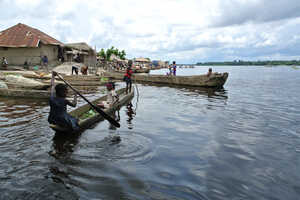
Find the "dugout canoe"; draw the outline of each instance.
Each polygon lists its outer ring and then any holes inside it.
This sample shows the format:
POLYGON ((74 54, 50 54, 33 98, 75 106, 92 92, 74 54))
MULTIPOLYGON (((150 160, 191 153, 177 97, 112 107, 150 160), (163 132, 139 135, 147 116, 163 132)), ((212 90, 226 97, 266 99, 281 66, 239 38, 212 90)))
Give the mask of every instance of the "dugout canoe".
MULTIPOLYGON (((68 113, 72 116, 78 119, 79 119, 79 124, 80 128, 79 132, 81 132, 86 129, 90 127, 100 121, 103 121, 104 119, 98 112, 94 111, 90 105, 89 104, 85 104, 85 105, 79 107, 68 113)), ((116 91, 119 96, 119 100, 120 101, 116 102, 112 107, 102 110, 108 114, 112 114, 113 112, 117 110, 121 107, 129 103, 134 96, 134 92, 133 91, 130 93, 126 94, 126 90, 127 89, 123 88, 116 91)), ((53 130, 57 132, 68 133, 70 132, 70 130, 63 127, 57 126, 59 125, 50 124, 49 127, 53 129, 53 130)), ((91 102, 95 105, 103 101, 106 101, 107 97, 107 95, 104 96, 99 98, 91 102)))
POLYGON ((49 99, 50 95, 50 92, 45 90, 30 90, 14 89, 10 89, 0 88, 0 96, 5 97, 13 97, 26 98, 43 99, 49 99))
MULTIPOLYGON (((185 86, 206 87, 223 87, 227 79, 229 74, 227 72, 223 73, 215 73, 209 76, 205 75, 182 76, 162 75, 139 74, 133 74, 132 76, 132 80, 134 81, 143 82, 147 82, 163 84, 178 85, 185 86)), ((115 79, 122 80, 124 75, 124 74, 121 73, 105 72, 104 71, 103 75, 109 77, 111 77, 115 79)))
MULTIPOLYGON (((146 68, 147 69, 143 68, 141 69, 132 69, 133 73, 149 73, 150 71, 150 69, 146 68)), ((120 73, 126 73, 126 70, 118 70, 120 71, 116 70, 115 72, 120 73)))
MULTIPOLYGON (((41 99, 49 99, 50 97, 50 90, 34 90, 15 88, 10 88, 6 89, 4 88, 0 88, 0 96, 3 97, 15 97, 22 98, 41 99)), ((75 88, 79 90, 82 94, 101 93, 105 93, 106 90, 103 86, 103 88, 87 86, 75 86, 75 88)), ((72 97, 75 93, 71 90, 69 88, 68 97, 72 97)))

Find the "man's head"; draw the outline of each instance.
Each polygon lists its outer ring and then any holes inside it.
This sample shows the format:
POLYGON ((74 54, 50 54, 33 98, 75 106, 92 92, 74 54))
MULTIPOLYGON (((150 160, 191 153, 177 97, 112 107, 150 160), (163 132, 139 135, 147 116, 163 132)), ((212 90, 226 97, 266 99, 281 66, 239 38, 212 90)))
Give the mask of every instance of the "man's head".
POLYGON ((56 94, 57 97, 66 97, 68 92, 68 90, 67 85, 60 83, 55 86, 56 94))

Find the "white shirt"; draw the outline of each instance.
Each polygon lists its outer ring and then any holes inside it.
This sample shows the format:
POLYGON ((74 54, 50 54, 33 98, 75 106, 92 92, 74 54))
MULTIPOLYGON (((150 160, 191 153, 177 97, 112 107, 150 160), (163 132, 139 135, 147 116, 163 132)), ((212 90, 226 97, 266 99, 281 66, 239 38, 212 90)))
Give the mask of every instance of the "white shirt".
POLYGON ((107 101, 109 104, 113 103, 116 99, 117 94, 116 94, 115 90, 110 90, 109 92, 108 90, 107 101))

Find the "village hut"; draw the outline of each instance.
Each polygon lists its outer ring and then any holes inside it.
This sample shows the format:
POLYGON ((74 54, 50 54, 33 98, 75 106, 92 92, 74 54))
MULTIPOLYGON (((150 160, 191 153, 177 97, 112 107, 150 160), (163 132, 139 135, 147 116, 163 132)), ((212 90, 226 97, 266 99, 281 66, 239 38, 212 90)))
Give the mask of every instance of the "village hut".
POLYGON ((74 60, 74 57, 79 56, 79 62, 82 63, 87 66, 92 67, 90 66, 95 66, 97 61, 96 52, 94 49, 84 42, 80 42, 82 43, 69 43, 64 45, 64 49, 66 60, 66 61, 71 62, 75 61, 74 60))
POLYGON ((1 57, 6 57, 9 65, 40 65, 42 61, 42 57, 47 56, 49 64, 57 62, 60 57, 62 57, 62 49, 63 43, 37 29, 31 27, 22 23, 18 23, 18 24, 0 32, 0 53, 1 57))
POLYGON ((148 68, 151 63, 150 59, 144 58, 135 58, 134 61, 134 65, 138 67, 143 68, 147 67, 148 68))
POLYGON ((169 66, 169 61, 154 60, 152 62, 152 67, 155 68, 164 68, 169 66))

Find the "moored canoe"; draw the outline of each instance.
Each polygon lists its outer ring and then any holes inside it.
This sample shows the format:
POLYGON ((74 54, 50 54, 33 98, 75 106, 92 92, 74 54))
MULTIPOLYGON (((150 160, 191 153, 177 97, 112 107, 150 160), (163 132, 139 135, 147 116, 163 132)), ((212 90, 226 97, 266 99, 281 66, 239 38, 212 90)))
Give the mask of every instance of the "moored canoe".
MULTIPOLYGON (((148 82, 164 84, 179 85, 185 86, 206 87, 223 87, 228 77, 228 73, 226 72, 224 73, 215 73, 209 76, 205 75, 183 76, 161 75, 157 75, 133 74, 132 76, 132 80, 142 82, 148 82)), ((104 76, 106 76, 111 77, 115 79, 122 80, 124 75, 123 73, 104 72, 104 76)))

